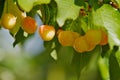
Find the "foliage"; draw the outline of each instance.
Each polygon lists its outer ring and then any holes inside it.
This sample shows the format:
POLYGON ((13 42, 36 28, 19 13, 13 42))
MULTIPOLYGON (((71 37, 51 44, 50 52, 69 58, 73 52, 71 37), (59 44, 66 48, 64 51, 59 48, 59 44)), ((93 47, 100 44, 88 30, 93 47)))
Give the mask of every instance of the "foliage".
MULTIPOLYGON (((0 17, 6 13, 10 13, 16 16, 17 17, 17 21, 15 26, 13 29, 9 30, 11 36, 14 37, 15 41, 12 46, 18 45, 16 44, 21 43, 23 44, 26 39, 32 35, 25 36, 22 27, 21 23, 24 17, 22 15, 23 12, 26 12, 26 15, 29 16, 33 17, 37 14, 41 20, 42 20, 43 24, 48 25, 54 26, 54 27, 57 33, 57 31, 57 30, 61 29, 65 31, 71 31, 79 33, 81 35, 85 35, 85 34, 88 30, 95 29, 101 29, 107 32, 108 34, 108 44, 104 45, 98 45, 91 51, 81 53, 74 50, 73 47, 69 46, 63 46, 59 43, 57 34, 56 34, 52 40, 48 41, 44 41, 45 51, 36 57, 35 62, 35 64, 39 63, 41 65, 42 69, 44 69, 48 70, 43 76, 47 76, 47 74, 50 74, 49 78, 49 79, 46 80, 53 80, 50 76, 54 77, 53 76, 52 74, 56 74, 55 70, 57 68, 58 72, 60 67, 61 72, 63 70, 60 75, 63 76, 62 73, 67 75, 66 76, 71 75, 64 80, 115 80, 119 80, 120 78, 119 73, 120 75, 120 48, 119 50, 120 44, 120 32, 119 34, 120 26, 120 1, 118 0, 30 0, 32 1, 26 0, 1 0, 0 3, 0 17), (50 69, 53 69, 53 73, 49 72, 49 66, 50 68, 51 65, 56 67, 51 68, 50 69)), ((2 26, 1 23, 0 26, 2 26)))

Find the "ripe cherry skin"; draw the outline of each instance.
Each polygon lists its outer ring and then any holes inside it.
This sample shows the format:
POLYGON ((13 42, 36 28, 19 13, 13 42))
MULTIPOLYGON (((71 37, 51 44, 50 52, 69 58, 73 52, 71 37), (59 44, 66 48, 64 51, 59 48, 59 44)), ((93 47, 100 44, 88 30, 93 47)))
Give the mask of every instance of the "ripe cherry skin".
POLYGON ((85 42, 85 38, 86 37, 82 36, 77 38, 76 39, 74 43, 73 48, 78 52, 82 53, 87 51, 89 46, 88 45, 86 41, 85 42))
POLYGON ((100 43, 98 44, 102 45, 106 45, 108 42, 108 35, 105 31, 101 30, 102 37, 100 43))
POLYGON ((59 43, 63 46, 73 46, 73 44, 76 38, 78 38, 80 36, 77 32, 69 31, 60 31, 58 35, 58 39, 59 43))
POLYGON ((99 30, 93 30, 91 29, 87 31, 85 35, 85 39, 88 44, 91 45, 96 45, 100 43, 101 39, 101 31, 99 30))
POLYGON ((16 18, 17 19, 13 14, 7 13, 5 14, 3 14, 1 21, 2 26, 6 29, 11 29, 15 26, 16 22, 16 18))
POLYGON ((36 22, 32 17, 28 16, 24 18, 22 22, 22 29, 26 32, 30 34, 35 33, 37 29, 37 23, 36 22))
POLYGON ((44 41, 49 41, 53 39, 55 35, 55 28, 53 26, 47 25, 41 25, 39 29, 39 34, 44 41))

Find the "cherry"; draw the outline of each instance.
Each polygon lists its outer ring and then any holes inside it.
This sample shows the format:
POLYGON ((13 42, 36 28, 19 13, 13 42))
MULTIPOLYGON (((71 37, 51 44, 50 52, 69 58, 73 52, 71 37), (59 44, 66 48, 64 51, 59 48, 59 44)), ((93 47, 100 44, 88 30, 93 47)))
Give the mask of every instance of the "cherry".
POLYGON ((85 42, 85 38, 86 37, 82 36, 78 38, 77 38, 74 43, 73 48, 78 52, 82 53, 86 51, 87 51, 88 47, 88 45, 86 41, 85 42))
POLYGON ((5 13, 7 14, 3 14, 1 21, 1 25, 6 29, 11 29, 15 26, 16 22, 16 18, 17 19, 14 15, 10 13, 5 13))
POLYGON ((53 26, 47 25, 41 25, 39 28, 39 34, 44 41, 49 41, 53 39, 55 35, 55 28, 53 26))
POLYGON ((61 31, 58 36, 59 43, 63 46, 73 46, 73 44, 76 38, 80 36, 77 32, 67 31, 61 31))
POLYGON ((22 29, 26 32, 30 34, 35 33, 37 29, 37 23, 36 22, 32 17, 28 16, 24 18, 23 17, 22 25, 22 29))
POLYGON ((85 35, 85 39, 88 44, 91 45, 96 45, 100 43, 101 39, 101 30, 95 30, 91 29, 87 31, 85 35))

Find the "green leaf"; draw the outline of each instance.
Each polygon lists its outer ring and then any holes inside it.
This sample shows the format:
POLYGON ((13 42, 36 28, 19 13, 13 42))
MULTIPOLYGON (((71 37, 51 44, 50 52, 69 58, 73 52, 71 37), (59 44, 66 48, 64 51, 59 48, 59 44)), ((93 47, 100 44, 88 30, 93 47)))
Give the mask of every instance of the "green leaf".
POLYGON ((0 0, 0 30, 1 28, 1 17, 3 12, 4 4, 5 0, 0 0))
POLYGON ((47 4, 51 1, 49 0, 25 0, 27 1, 23 0, 17 0, 18 4, 20 7, 21 8, 25 11, 28 12, 36 5, 41 4, 47 4))
POLYGON ((84 33, 81 27, 81 18, 77 18, 76 20, 72 20, 70 19, 66 20, 64 26, 63 24, 63 28, 64 30, 68 30, 80 33, 81 36, 83 33, 84 33))
POLYGON ((91 54, 84 53, 80 54, 82 53, 76 53, 78 52, 74 53, 74 55, 72 61, 72 68, 75 72, 77 75, 78 80, 79 80, 81 73, 82 69, 88 64, 91 56, 91 54))
POLYGON ((100 0, 90 0, 88 1, 90 6, 92 6, 95 10, 99 8, 101 5, 101 4, 100 0), (98 2, 99 2, 99 3, 98 4, 98 2))
POLYGON ((57 62, 61 65, 66 66, 70 66, 70 64, 71 64, 74 52, 73 48, 71 47, 60 47, 57 53, 58 57, 58 58, 57 62))
POLYGON ((15 47, 15 45, 19 43, 24 41, 26 37, 24 35, 24 31, 20 28, 16 35, 15 36, 15 40, 13 44, 13 47, 15 47))
POLYGON ((41 11, 41 14, 38 15, 41 17, 43 24, 48 24, 50 19, 50 11, 49 11, 49 8, 48 5, 44 4, 40 6, 40 11, 41 11), (42 14, 42 15, 41 15, 42 14))
POLYGON ((97 4, 95 3, 98 3, 98 0, 89 0, 89 5, 93 6, 97 4))
POLYGON ((73 19, 74 20, 78 17, 79 13, 80 7, 75 5, 74 2, 74 0, 55 0, 57 4, 58 8, 57 19, 57 23, 58 21, 59 26, 63 26, 65 21, 65 20, 69 19, 73 19))
POLYGON ((104 0, 104 3, 108 3, 112 0, 104 0))
POLYGON ((42 20, 43 24, 51 25, 55 27, 55 28, 59 28, 58 27, 56 20, 57 10, 57 5, 55 1, 53 0, 48 4, 44 4, 40 6, 41 13, 42 15, 39 14, 42 20))
POLYGON ((99 46, 97 46, 93 51, 85 53, 77 53, 77 51, 74 55, 72 63, 72 69, 74 69, 77 74, 78 78, 78 80, 97 80, 93 78, 96 78, 95 75, 97 72, 97 62, 101 52, 101 47, 99 46), (94 71, 92 75, 91 72, 91 71, 94 71), (89 77, 86 77, 87 76, 89 77))
POLYGON ((103 57, 108 56, 108 51, 109 53, 110 48, 109 44, 102 46, 102 51, 101 56, 103 57))
POLYGON ((112 48, 112 46, 117 45, 119 45, 120 47, 120 31, 119 33, 120 27, 120 15, 119 11, 115 10, 111 5, 106 4, 105 3, 102 7, 97 10, 98 11, 93 12, 93 22, 95 26, 100 27, 105 27, 106 28, 108 32, 109 38, 110 47, 112 48))
POLYGON ((52 44, 54 44, 54 43, 53 39, 52 41, 44 41, 44 47, 46 48, 50 48, 51 49, 52 48, 52 44))
POLYGON ((4 4, 5 0, 0 0, 0 18, 1 18, 4 6, 4 4))
MULTIPOLYGON (((111 54, 109 58, 109 66, 110 76, 110 80, 119 80, 120 79, 120 75, 119 77, 120 73, 120 68, 119 64, 115 55, 117 50, 119 49, 117 48, 119 47, 115 46, 114 47, 111 54)), ((119 54, 120 54, 120 53, 119 52, 119 54)))
POLYGON ((23 1, 25 0, 17 0, 18 4, 22 10, 24 10, 28 12, 33 8, 33 4, 35 0, 30 0, 32 1, 28 0, 23 1))
POLYGON ((98 64, 99 69, 101 76, 102 79, 99 80, 110 80, 109 67, 109 58, 105 56, 106 57, 99 57, 98 64))
POLYGON ((53 0, 52 0, 50 4, 48 4, 49 9, 50 13, 50 19, 48 23, 50 25, 54 25, 52 26, 57 27, 56 22, 57 10, 57 3, 53 0))
POLYGON ((35 5, 43 4, 47 4, 50 3, 51 0, 33 0, 35 1, 34 4, 35 5))
POLYGON ((84 17, 86 18, 82 18, 81 21, 81 28, 82 28, 84 32, 88 31, 89 27, 88 26, 88 17, 84 17))
POLYGON ((115 0, 119 6, 120 9, 120 0, 115 0))
POLYGON ((55 49, 50 53, 50 54, 53 59, 55 60, 59 59, 57 57, 57 53, 55 49))
POLYGON ((116 53, 115 55, 117 59, 119 65, 120 67, 120 46, 119 49, 116 53))
POLYGON ((74 0, 74 3, 79 6, 85 6, 84 0, 74 0))
MULTIPOLYGON (((100 46, 97 46, 92 52, 90 52, 88 54, 85 55, 88 55, 89 54, 89 55, 92 55, 88 57, 88 60, 87 57, 86 58, 85 57, 83 57, 84 59, 83 60, 87 60, 82 62, 82 60, 81 60, 81 63, 85 64, 84 63, 88 63, 86 65, 84 65, 83 69, 81 70, 80 79, 79 80, 100 80, 101 77, 100 78, 99 71, 98 71, 98 61, 101 53, 101 47, 100 46), (93 73, 91 74, 91 72, 93 73), (83 62, 84 62, 84 63, 83 62), (87 77, 86 77, 87 76, 87 77)), ((82 65, 80 65, 81 67, 82 65)))
POLYGON ((88 23, 88 17, 83 17, 79 16, 78 18, 74 20, 70 19, 67 19, 62 27, 63 30, 68 30, 72 31, 77 32, 81 35, 84 35, 87 30, 89 29, 88 26, 87 21, 88 23))

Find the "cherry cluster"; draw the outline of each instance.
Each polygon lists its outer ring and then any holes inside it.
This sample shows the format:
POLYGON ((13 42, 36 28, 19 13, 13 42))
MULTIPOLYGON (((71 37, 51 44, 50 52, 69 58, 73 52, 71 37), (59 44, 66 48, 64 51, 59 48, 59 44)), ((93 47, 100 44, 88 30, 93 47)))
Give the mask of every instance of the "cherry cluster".
MULTIPOLYGON (((89 51, 91 51, 97 46, 95 45, 100 45, 102 46, 108 44, 108 35, 106 31, 101 29, 97 30, 95 29, 91 29, 87 31, 85 35, 80 35, 79 33, 71 31, 67 31, 60 29, 56 32, 59 43, 63 46, 72 46, 76 51, 81 53, 89 51)), ((46 25, 42 25, 39 29, 39 33, 41 37, 44 41, 49 41, 53 39, 55 35, 55 30, 53 26, 46 25)))
POLYGON ((87 31, 85 35, 80 35, 79 33, 71 31, 61 31, 58 36, 58 39, 61 45, 64 46, 72 46, 76 51, 81 53, 89 51, 92 51, 96 46, 97 45, 101 45, 102 46, 107 44, 108 42, 108 37, 107 33, 103 30, 99 29, 101 30, 95 30, 91 29, 87 31))

